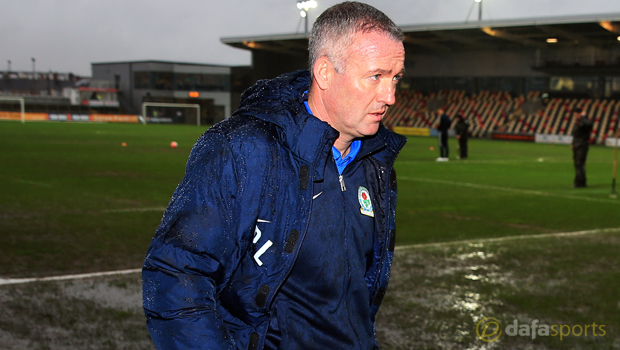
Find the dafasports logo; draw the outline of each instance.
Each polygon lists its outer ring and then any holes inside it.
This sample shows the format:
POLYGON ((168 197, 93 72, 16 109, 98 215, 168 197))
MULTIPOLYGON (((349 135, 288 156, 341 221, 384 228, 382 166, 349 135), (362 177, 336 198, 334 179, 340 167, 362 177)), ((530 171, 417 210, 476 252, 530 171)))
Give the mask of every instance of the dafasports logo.
POLYGON ((486 342, 492 342, 498 340, 502 333, 501 323, 496 319, 492 317, 488 317, 479 321, 476 328, 476 332, 479 339, 486 342))
POLYGON ((524 323, 520 324, 515 320, 504 329, 499 321, 492 317, 488 317, 479 321, 476 328, 476 332, 479 339, 486 342, 492 342, 498 340, 503 333, 509 336, 522 336, 534 339, 538 336, 548 337, 549 336, 560 337, 560 340, 568 336, 591 336, 600 337, 606 335, 605 326, 594 323, 590 325, 576 325, 572 326, 566 325, 555 325, 539 324, 539 320, 535 319, 529 324, 524 323))

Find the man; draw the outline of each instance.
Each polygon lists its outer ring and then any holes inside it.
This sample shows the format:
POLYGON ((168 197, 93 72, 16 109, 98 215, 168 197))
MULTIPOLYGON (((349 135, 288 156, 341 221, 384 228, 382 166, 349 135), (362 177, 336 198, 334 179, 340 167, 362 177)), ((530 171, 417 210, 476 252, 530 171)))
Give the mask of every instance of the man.
POLYGON ((456 137, 459 143, 460 159, 466 159, 468 156, 468 134, 469 124, 468 119, 464 118, 462 114, 457 114, 457 121, 455 125, 455 129, 456 137))
POLYGON ((212 127, 197 141, 188 160, 185 177, 176 189, 146 256, 143 268, 143 297, 148 329, 158 349, 374 349, 378 347, 375 339, 374 318, 386 291, 393 254, 395 233, 396 178, 392 164, 406 140, 382 127, 381 120, 394 101, 396 85, 403 73, 405 56, 402 32, 386 15, 371 6, 355 2, 345 2, 329 8, 316 20, 309 41, 310 71, 299 71, 259 82, 243 94, 240 109, 230 118, 212 127))
POLYGON ((443 108, 440 108, 437 110, 437 114, 440 115, 439 122, 437 126, 439 141, 440 156, 436 161, 449 161, 448 135, 448 131, 451 125, 451 122, 449 117, 445 112, 443 108))
POLYGON ((587 187, 586 178, 585 165, 588 151, 589 149, 590 137, 593 127, 593 123, 580 108, 576 108, 572 111, 576 121, 572 134, 573 138, 571 146, 573 153, 574 166, 576 173, 573 187, 576 188, 587 187))

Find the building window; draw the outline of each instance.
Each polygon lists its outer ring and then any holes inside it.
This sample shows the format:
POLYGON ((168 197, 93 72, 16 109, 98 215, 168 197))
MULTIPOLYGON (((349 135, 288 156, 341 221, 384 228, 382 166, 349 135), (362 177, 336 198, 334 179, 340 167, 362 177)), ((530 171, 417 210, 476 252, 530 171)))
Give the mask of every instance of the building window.
POLYGON ((154 88, 157 90, 173 90, 173 73, 171 72, 151 72, 153 78, 154 84, 154 88))
POLYGON ((591 77, 561 77, 555 76, 550 78, 550 91, 559 91, 582 92, 591 92, 595 87, 595 78, 591 77))
POLYGON ((548 79, 543 77, 532 77, 526 79, 526 93, 532 91, 547 91, 548 83, 548 79))
POLYGON ((196 76, 196 85, 195 89, 205 91, 230 91, 230 83, 227 75, 219 74, 201 74, 196 76))
POLYGON ((230 91, 230 76, 223 74, 200 74, 184 73, 162 72, 134 72, 134 88, 139 89, 170 90, 181 91, 230 91))
POLYGON ((150 80, 150 76, 149 72, 134 72, 134 88, 137 89, 150 89, 151 87, 150 80))
POLYGON ((184 90, 188 91, 191 90, 195 90, 195 88, 196 74, 176 73, 175 76, 175 80, 176 84, 175 86, 175 90, 184 90))

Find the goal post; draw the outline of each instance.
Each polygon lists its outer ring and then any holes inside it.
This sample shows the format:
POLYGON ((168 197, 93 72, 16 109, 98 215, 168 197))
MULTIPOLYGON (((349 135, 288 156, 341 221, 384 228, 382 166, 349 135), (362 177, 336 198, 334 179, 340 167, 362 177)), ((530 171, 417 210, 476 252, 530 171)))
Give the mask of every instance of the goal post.
POLYGON ((196 108, 196 126, 200 126, 201 113, 200 104, 193 104, 171 103, 147 102, 142 102, 142 118, 139 119, 145 124, 146 124, 150 117, 147 114, 147 107, 151 107, 170 108, 178 110, 182 108, 196 108))
POLYGON ((620 138, 620 129, 618 129, 615 133, 615 141, 614 139, 615 145, 614 158, 613 162, 612 183, 612 188, 610 196, 612 198, 617 198, 616 187, 616 177, 618 158, 619 136, 620 138))
POLYGON ((25 123, 25 102, 23 97, 14 97, 0 96, 0 100, 5 101, 16 101, 20 103, 20 107, 21 121, 23 123, 25 123))

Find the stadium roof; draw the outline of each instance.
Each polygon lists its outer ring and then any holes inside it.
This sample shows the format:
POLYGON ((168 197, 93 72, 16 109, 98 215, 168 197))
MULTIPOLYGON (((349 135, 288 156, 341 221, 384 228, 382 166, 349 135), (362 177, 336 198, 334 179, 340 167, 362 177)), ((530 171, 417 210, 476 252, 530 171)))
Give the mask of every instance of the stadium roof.
POLYGON ((175 61, 157 60, 152 60, 146 59, 144 60, 140 60, 118 61, 94 62, 91 63, 91 65, 98 65, 121 64, 135 63, 133 64, 143 63, 168 64, 177 65, 185 65, 200 66, 217 67, 221 67, 226 68, 230 67, 229 65, 211 64, 202 63, 182 62, 175 61))
MULTIPOLYGON (((611 45, 620 45, 620 13, 609 13, 609 14, 499 20, 490 20, 461 23, 447 23, 416 25, 400 25, 405 35, 405 44, 416 52, 449 52, 487 49, 498 50, 516 48, 547 48, 554 44, 556 47, 580 45, 609 49, 611 45), (547 39, 556 39, 558 42, 548 42, 547 39)), ((296 56, 307 55, 307 35, 303 33, 246 37, 235 37, 221 38, 221 42, 234 47, 250 50, 263 50, 296 56)))

